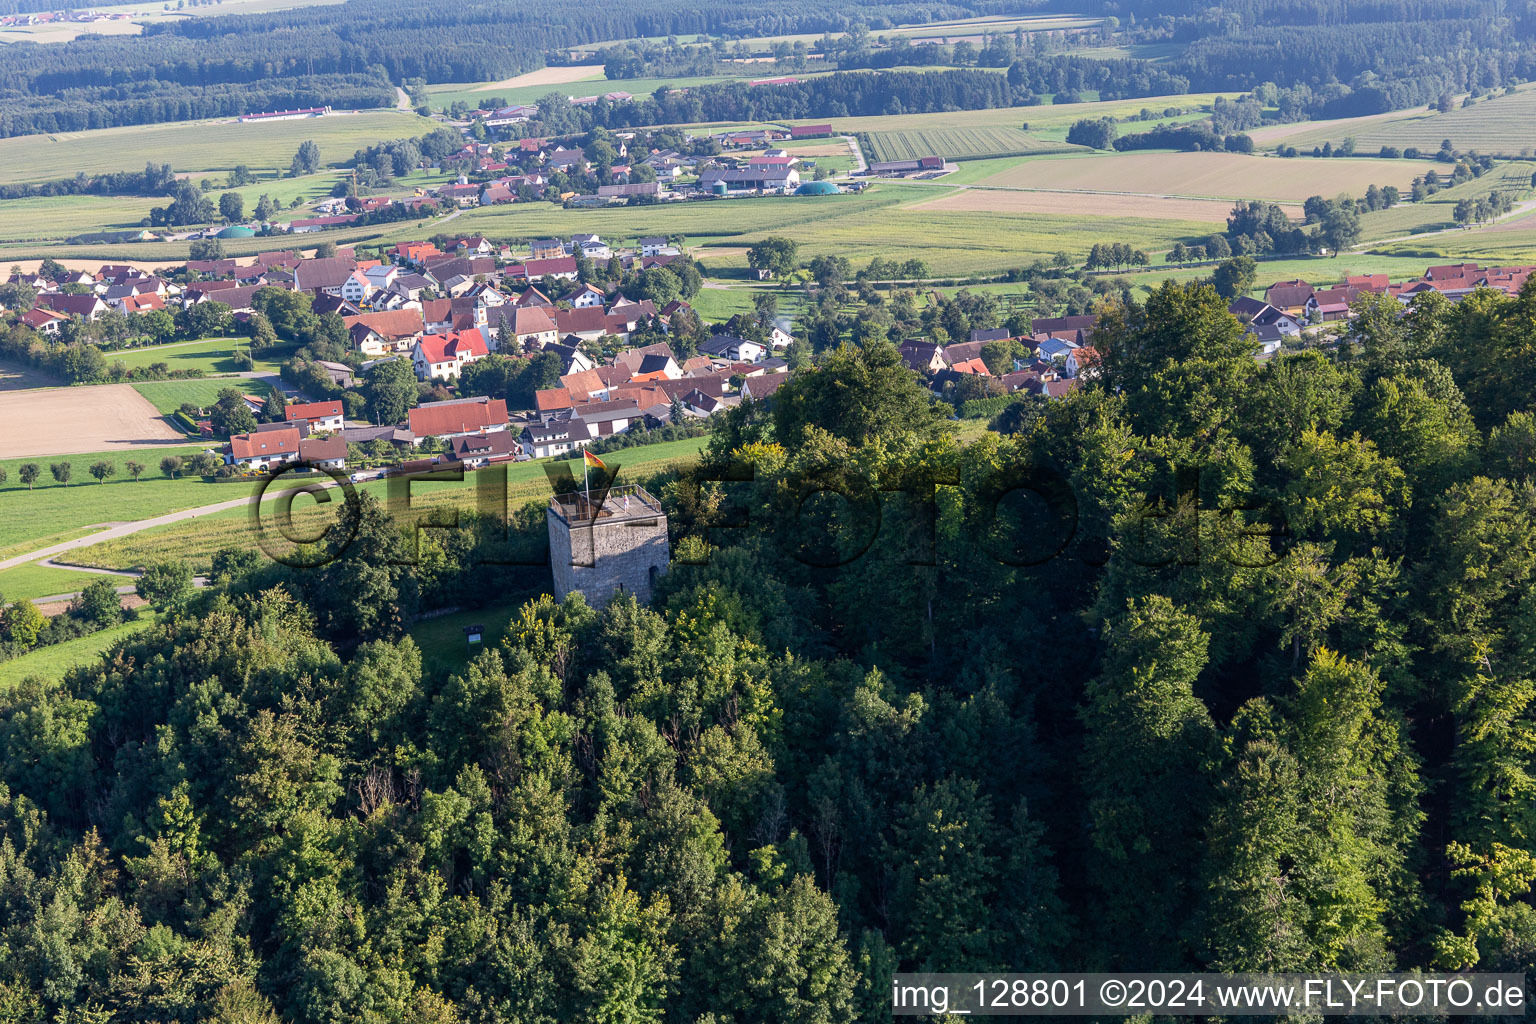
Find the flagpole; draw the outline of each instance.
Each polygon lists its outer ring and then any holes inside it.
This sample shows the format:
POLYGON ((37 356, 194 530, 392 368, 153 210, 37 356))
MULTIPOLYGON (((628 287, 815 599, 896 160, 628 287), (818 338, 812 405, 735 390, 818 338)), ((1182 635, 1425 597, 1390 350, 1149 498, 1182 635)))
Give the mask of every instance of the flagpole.
POLYGON ((588 461, 583 447, 582 454, 584 485, 584 489, 586 500, 590 510, 590 490, 588 474, 588 461))

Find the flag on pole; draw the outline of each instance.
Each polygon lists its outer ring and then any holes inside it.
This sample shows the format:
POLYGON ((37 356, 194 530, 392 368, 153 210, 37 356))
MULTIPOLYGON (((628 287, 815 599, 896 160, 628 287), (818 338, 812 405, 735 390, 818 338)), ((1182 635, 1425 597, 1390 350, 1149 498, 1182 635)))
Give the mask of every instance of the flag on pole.
POLYGON ((600 458, 583 448, 583 468, 584 490, 590 503, 590 485, 588 472, 593 466, 606 472, 606 467, 600 458))

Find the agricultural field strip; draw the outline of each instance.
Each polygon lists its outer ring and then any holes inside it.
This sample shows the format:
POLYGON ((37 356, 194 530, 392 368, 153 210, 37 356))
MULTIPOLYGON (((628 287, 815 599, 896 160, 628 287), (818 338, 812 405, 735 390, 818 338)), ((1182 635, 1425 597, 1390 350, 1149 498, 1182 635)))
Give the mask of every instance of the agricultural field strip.
MULTIPOLYGON (((221 501, 178 509, 134 521, 109 524, 100 531, 35 548, 0 560, 0 571, 43 559, 69 555, 68 562, 94 568, 120 569, 132 566, 104 564, 88 556, 83 558, 72 553, 147 531, 156 531, 176 544, 189 540, 187 520, 221 517, 227 522, 244 521, 255 496, 237 484, 207 485, 195 480, 175 481, 188 487, 235 488, 242 491, 240 496, 221 501)), ((610 460, 616 465, 651 474, 692 461, 707 439, 701 438, 622 450, 610 460)), ((461 504, 475 500, 469 473, 464 483, 419 483, 413 486, 413 505, 461 504)), ((543 476, 543 464, 523 463, 509 469, 508 499, 523 496, 534 498, 550 492, 543 476)), ((324 504, 309 508, 294 508, 295 521, 311 520, 334 513, 334 504, 324 504)), ((314 483, 266 491, 261 498, 263 505, 287 494, 309 492, 314 483)), ((358 489, 383 496, 386 486, 381 482, 360 484, 358 489)), ((239 533, 238 526, 233 530, 221 528, 216 533, 239 533)), ((337 485, 316 481, 326 491, 337 485)), ((19 491, 17 496, 24 501, 27 492, 19 491)), ((188 455, 189 450, 177 450, 174 454, 188 455)))

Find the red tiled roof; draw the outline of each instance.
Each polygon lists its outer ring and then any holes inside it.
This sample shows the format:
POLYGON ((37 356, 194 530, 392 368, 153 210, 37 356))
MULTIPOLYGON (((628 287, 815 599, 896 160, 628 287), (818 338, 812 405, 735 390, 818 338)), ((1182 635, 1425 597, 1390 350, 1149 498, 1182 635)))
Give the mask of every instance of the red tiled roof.
POLYGON ((566 388, 541 389, 535 392, 536 408, 541 412, 551 411, 569 408, 573 405, 572 397, 566 388))
POLYGON ((235 459, 245 459, 287 453, 298 453, 300 438, 299 431, 294 428, 234 435, 230 439, 230 447, 232 455, 235 459))
POLYGON ((339 417, 343 415, 343 407, 341 401, 323 401, 325 402, 299 403, 286 406, 284 410, 284 420, 289 422, 301 420, 314 420, 333 417, 339 417))
POLYGON ((424 330, 423 311, 414 309, 401 309, 362 314, 343 318, 343 322, 349 331, 353 326, 361 324, 385 338, 396 339, 419 336, 424 330))
POLYGON ((454 361, 462 356, 481 357, 489 354, 478 330, 467 330, 440 334, 427 335, 418 340, 424 358, 430 363, 440 363, 454 361))
POLYGON ((410 410, 409 417, 410 428, 417 437, 466 433, 494 426, 506 426, 508 419, 506 404, 502 399, 482 399, 475 401, 463 401, 427 404, 410 410))

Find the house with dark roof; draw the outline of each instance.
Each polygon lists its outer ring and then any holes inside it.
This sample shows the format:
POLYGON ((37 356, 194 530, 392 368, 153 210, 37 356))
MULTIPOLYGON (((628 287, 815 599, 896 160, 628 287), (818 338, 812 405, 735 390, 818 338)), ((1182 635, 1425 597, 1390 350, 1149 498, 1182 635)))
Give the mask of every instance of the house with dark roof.
POLYGON ((1037 336, 1044 334, 1056 337, 1075 337, 1079 331, 1091 333, 1096 324, 1097 315, 1078 315, 1062 317, 1036 318, 1031 321, 1031 334, 1037 336))
POLYGON ((717 334, 697 346, 699 353, 717 359, 722 359, 734 362, 756 363, 763 359, 767 351, 765 346, 757 342, 726 334, 717 334))
POLYGON ((293 287, 297 290, 318 294, 339 295, 343 286, 356 270, 356 260, 350 257, 335 256, 327 258, 304 260, 293 268, 293 287))
POLYGON ((1306 308, 1316 289, 1304 280, 1295 279, 1274 283, 1266 290, 1265 301, 1270 305, 1293 317, 1305 319, 1307 312, 1306 308))
POLYGON ((473 434, 456 437, 451 440, 451 450, 453 458, 467 467, 479 467, 498 462, 512 461, 520 452, 518 441, 508 429, 484 434, 473 434))
POLYGON ((110 308, 99 296, 94 294, 78 295, 62 293, 47 293, 36 296, 35 305, 67 317, 93 321, 110 308))
POLYGON ((345 469, 348 443, 340 436, 321 438, 301 438, 299 444, 299 455, 301 460, 316 467, 330 469, 345 469))

